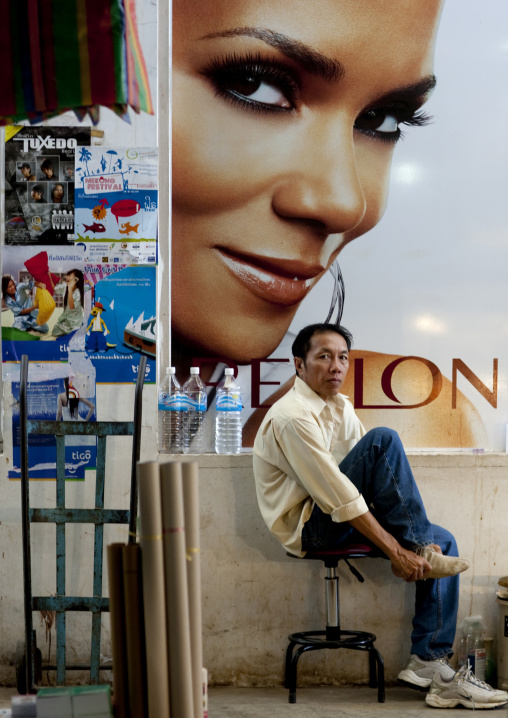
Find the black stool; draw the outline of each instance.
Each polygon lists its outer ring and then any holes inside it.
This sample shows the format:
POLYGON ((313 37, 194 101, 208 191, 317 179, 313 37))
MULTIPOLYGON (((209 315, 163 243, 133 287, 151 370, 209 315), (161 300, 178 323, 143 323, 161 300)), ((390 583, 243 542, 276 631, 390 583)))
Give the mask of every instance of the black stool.
POLYGON ((362 631, 350 631, 340 629, 339 606, 339 577, 336 571, 339 561, 344 560, 359 582, 364 582, 363 576, 349 563, 348 559, 380 556, 371 546, 360 544, 347 544, 339 549, 317 552, 308 552, 303 559, 322 560, 327 570, 325 581, 325 590, 327 619, 326 630, 308 631, 290 634, 286 653, 285 672, 285 687, 289 689, 289 703, 296 703, 297 664, 300 657, 306 651, 341 648, 365 651, 369 652, 369 686, 378 689, 378 702, 383 703, 385 699, 384 666, 382 657, 374 645, 376 638, 374 634, 362 631), (297 645, 297 651, 292 654, 297 645))

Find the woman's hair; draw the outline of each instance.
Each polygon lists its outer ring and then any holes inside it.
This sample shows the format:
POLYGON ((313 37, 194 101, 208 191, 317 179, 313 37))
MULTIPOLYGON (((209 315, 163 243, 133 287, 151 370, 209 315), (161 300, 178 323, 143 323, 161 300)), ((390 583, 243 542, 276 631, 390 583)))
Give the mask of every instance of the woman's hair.
POLYGON ((68 401, 68 405, 70 413, 73 418, 79 418, 79 398, 75 397, 70 397, 69 394, 70 387, 69 386, 69 378, 64 376, 64 387, 66 396, 68 401))
MULTIPOLYGON (((62 188, 63 192, 64 190, 64 188, 62 183, 56 183, 53 187, 51 191, 51 199, 54 200, 54 194, 57 186, 63 187, 62 188)), ((62 196, 62 201, 63 199, 63 194, 62 196)))
POLYGON ((293 357, 297 357, 301 358, 305 361, 308 352, 310 348, 312 338, 315 334, 319 334, 327 332, 334 332, 340 335, 346 342, 349 352, 352 346, 353 340, 352 334, 344 327, 340 325, 331 323, 316 323, 305 327, 299 332, 292 345, 292 351, 293 357))
POLYGON ((6 299, 8 295, 7 293, 7 289, 11 281, 14 281, 12 277, 9 275, 3 275, 2 278, 2 295, 4 299, 6 299))
MULTIPOLYGON (((68 271, 66 277, 72 274, 78 279, 77 285, 80 295, 81 304, 83 307, 84 301, 84 279, 82 271, 78 269, 72 269, 68 271)), ((68 300, 68 293, 69 289, 67 285, 64 297, 64 306, 67 306, 68 300)))

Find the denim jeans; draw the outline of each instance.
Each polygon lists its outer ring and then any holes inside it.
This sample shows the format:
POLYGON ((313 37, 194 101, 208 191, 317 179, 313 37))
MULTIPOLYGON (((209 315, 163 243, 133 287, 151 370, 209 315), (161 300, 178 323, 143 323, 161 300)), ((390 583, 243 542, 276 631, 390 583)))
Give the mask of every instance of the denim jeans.
MULTIPOLYGON (((439 544, 444 555, 458 556, 455 538, 446 530, 429 522, 424 506, 401 442, 396 432, 386 428, 377 428, 368 432, 348 454, 339 465, 340 469, 360 491, 378 522, 406 548, 413 549, 433 543, 439 544)), ((411 652, 424 660, 431 660, 452 655, 452 646, 455 635, 459 593, 459 576, 445 578, 417 581, 411 652)), ((304 526, 302 533, 302 547, 304 551, 336 548, 345 542, 370 543, 347 522, 337 524, 315 504, 311 517, 304 526)))

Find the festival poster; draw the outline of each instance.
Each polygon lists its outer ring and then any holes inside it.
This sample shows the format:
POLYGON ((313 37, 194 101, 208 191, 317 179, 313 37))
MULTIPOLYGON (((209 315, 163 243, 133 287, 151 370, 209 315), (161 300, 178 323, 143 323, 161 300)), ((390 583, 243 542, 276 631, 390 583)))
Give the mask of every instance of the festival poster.
MULTIPOLYGON (((505 134, 508 112, 503 91, 507 71, 508 7, 503 0, 492 0, 488 5, 469 0, 446 0, 437 35, 434 68, 438 83, 414 121, 401 124, 403 140, 392 142, 393 163, 364 177, 358 165, 345 175, 346 160, 360 156, 359 146, 345 158, 332 143, 359 137, 352 124, 341 133, 344 112, 326 135, 327 123, 299 130, 318 110, 308 90, 324 91, 310 74, 303 85, 292 64, 265 39, 273 32, 293 37, 296 20, 290 2, 279 2, 276 19, 254 2, 235 8, 234 17, 216 11, 190 22, 185 2, 173 4, 173 167, 171 361, 184 381, 192 364, 199 364, 210 391, 210 418, 213 424, 213 391, 226 363, 236 368, 244 397, 244 445, 250 447, 267 406, 290 385, 294 374, 291 345, 296 334, 305 324, 341 319, 355 339, 348 379, 343 388, 367 429, 382 425, 397 429, 407 449, 439 449, 505 451, 508 416, 507 336, 504 309, 507 303, 508 204, 506 200, 508 153, 505 134), (384 189, 376 212, 366 207, 370 228, 353 228, 347 236, 323 235, 323 270, 316 280, 316 263, 309 262, 317 240, 302 241, 312 226, 297 198, 322 197, 327 178, 338 185, 356 177, 365 197, 386 181, 387 201, 383 217, 384 189), (241 16, 245 7, 255 16, 256 26, 264 28, 264 37, 229 32, 230 27, 250 27, 252 18, 241 16), (191 45, 199 39, 203 59, 187 65, 191 45), (305 113, 293 112, 291 88, 305 105, 305 113), (264 59, 260 67, 249 59, 261 52, 264 59), (281 62, 290 83, 280 81, 281 62), (220 34, 220 51, 213 44, 220 34), (213 15, 215 27, 206 26, 213 15)), ((386 81, 408 43, 385 43, 371 67, 360 66, 366 56, 351 44, 355 18, 340 22, 348 7, 338 4, 334 38, 325 44, 336 61, 349 61, 336 96, 342 96, 347 78, 361 67, 358 86, 375 109, 380 98, 365 83, 374 76, 383 93, 404 85, 404 76, 390 86, 386 81)), ((312 47, 320 40, 298 23, 298 40, 312 47)), ((381 154, 387 149, 372 138, 360 151, 381 154)), ((422 41, 423 33, 414 29, 411 47, 422 41)), ((395 119, 389 112, 385 119, 389 130, 395 119)), ((358 107, 354 119, 366 121, 358 107)), ((213 452, 213 428, 208 449, 213 452)))
POLYGON ((157 150, 150 148, 133 148, 83 147, 77 152, 76 167, 76 241, 87 246, 90 256, 96 257, 103 247, 102 253, 112 253, 106 248, 118 243, 119 252, 129 252, 138 262, 155 263, 157 256, 157 150))
MULTIPOLYGON (((27 393, 27 411, 29 419, 59 421, 96 421, 95 377, 93 368, 90 362, 81 357, 71 364, 49 365, 31 365, 27 393)), ((65 438, 65 476, 67 480, 84 480, 86 471, 96 469, 96 438, 92 436, 71 436, 65 438)), ((29 475, 31 479, 47 480, 56 479, 56 440, 54 435, 47 434, 29 435, 28 446, 29 475)), ((13 442, 12 463, 8 473, 9 479, 19 479, 21 474, 20 441, 21 443, 19 393, 20 389, 18 372, 18 381, 12 381, 12 438, 13 442)))
POLYGON ((91 127, 54 127, 6 126, 5 131, 5 211, 4 228, 5 244, 12 245, 39 244, 44 245, 64 245, 74 242, 75 219, 74 176, 76 150, 90 145, 91 127))

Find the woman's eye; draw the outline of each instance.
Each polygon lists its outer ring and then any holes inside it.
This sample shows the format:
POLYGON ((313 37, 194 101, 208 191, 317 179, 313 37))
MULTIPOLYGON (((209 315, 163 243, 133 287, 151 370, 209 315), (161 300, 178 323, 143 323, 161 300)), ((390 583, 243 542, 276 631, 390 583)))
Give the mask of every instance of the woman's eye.
POLYGON ((230 90, 240 97, 247 97, 250 101, 291 109, 291 104, 279 87, 275 84, 254 76, 246 76, 230 83, 230 90))
POLYGON ((374 108, 364 112, 355 120, 355 129, 368 136, 388 142, 394 143, 403 136, 401 125, 412 126, 423 126, 429 123, 431 119, 428 115, 410 104, 405 103, 400 106, 389 108, 374 108))
POLYGON ((385 111, 372 109, 364 113, 356 120, 355 125, 356 128, 362 131, 384 134, 389 134, 393 135, 399 133, 399 121, 395 114, 391 114, 385 111))
POLYGON ((235 55, 217 59, 213 61, 200 72, 208 78, 218 95, 241 108, 256 112, 285 112, 292 111, 296 106, 299 93, 297 83, 291 72, 283 65, 255 56, 239 57, 235 55))

